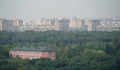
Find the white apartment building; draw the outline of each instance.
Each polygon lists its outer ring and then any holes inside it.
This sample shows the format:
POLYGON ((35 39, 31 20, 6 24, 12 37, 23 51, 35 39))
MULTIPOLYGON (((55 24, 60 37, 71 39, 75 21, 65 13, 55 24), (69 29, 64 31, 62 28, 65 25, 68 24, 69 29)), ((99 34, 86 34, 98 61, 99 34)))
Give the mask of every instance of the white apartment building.
POLYGON ((115 31, 120 31, 120 22, 102 22, 100 26, 98 26, 98 31, 110 31, 108 32, 115 31))

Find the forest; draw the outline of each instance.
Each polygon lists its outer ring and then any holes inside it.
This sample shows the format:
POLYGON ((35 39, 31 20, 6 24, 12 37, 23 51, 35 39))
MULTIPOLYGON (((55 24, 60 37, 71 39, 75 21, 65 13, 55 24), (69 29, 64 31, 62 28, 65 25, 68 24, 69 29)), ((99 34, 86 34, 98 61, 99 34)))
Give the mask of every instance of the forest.
POLYGON ((89 32, 83 31, 85 32, 80 31, 72 32, 54 31, 36 32, 32 31, 20 32, 9 32, 1 31, 0 34, 0 70, 120 70, 120 32, 89 32), (28 46, 42 46, 51 48, 55 48, 56 50, 57 55, 56 60, 53 60, 44 58, 31 60, 27 59, 22 59, 18 57, 14 58, 10 57, 9 54, 9 50, 15 47, 21 46, 19 45, 28 46))

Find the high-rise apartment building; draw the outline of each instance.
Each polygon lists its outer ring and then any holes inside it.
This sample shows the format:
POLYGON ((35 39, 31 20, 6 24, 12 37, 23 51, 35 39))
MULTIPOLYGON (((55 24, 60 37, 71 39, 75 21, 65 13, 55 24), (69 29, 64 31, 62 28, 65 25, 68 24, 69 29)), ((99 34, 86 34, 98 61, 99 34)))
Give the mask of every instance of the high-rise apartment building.
POLYGON ((13 31, 14 29, 13 25, 13 21, 11 20, 1 19, 1 23, 0 21, 1 27, 1 31, 13 31))
POLYGON ((88 24, 88 31, 97 31, 97 29, 100 24, 100 20, 90 20, 88 24))
POLYGON ((60 31, 69 31, 69 28, 70 20, 64 18, 60 20, 59 19, 59 23, 60 31))
POLYGON ((41 19, 41 24, 43 25, 45 25, 50 26, 48 25, 52 26, 55 26, 56 24, 56 20, 52 19, 41 19))
POLYGON ((23 24, 23 21, 21 20, 16 19, 18 20, 9 20, 1 18, 0 21, 0 31, 19 31, 20 26, 24 25, 23 24))
POLYGON ((86 24, 85 26, 85 21, 82 19, 74 18, 70 20, 70 31, 86 31, 87 29, 86 24))
POLYGON ((2 24, 3 20, 4 19, 0 18, 0 31, 2 31, 2 24))
POLYGON ((70 23, 70 27, 73 28, 79 28, 83 26, 84 24, 84 20, 81 19, 77 19, 75 18, 71 20, 70 23))

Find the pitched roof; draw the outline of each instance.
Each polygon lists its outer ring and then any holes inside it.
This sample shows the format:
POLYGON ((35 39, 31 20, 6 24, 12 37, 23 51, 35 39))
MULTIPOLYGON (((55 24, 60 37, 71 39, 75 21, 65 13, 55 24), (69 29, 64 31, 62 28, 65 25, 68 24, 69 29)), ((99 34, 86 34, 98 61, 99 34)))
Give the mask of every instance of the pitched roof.
POLYGON ((46 51, 51 52, 56 50, 52 48, 43 47, 35 46, 34 47, 32 46, 29 47, 21 46, 19 47, 17 47, 10 50, 20 50, 33 51, 37 51, 48 52, 46 51))

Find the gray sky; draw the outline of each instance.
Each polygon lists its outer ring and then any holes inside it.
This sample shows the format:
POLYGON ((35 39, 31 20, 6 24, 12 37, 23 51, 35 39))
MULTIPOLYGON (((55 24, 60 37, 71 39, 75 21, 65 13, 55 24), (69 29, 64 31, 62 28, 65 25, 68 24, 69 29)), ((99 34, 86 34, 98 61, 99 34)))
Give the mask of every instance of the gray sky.
POLYGON ((25 19, 31 19, 46 18, 63 17, 74 17, 87 18, 104 17, 114 17, 118 15, 120 15, 120 0, 0 0, 0 17, 5 18, 9 18, 16 19, 14 18, 25 19))

